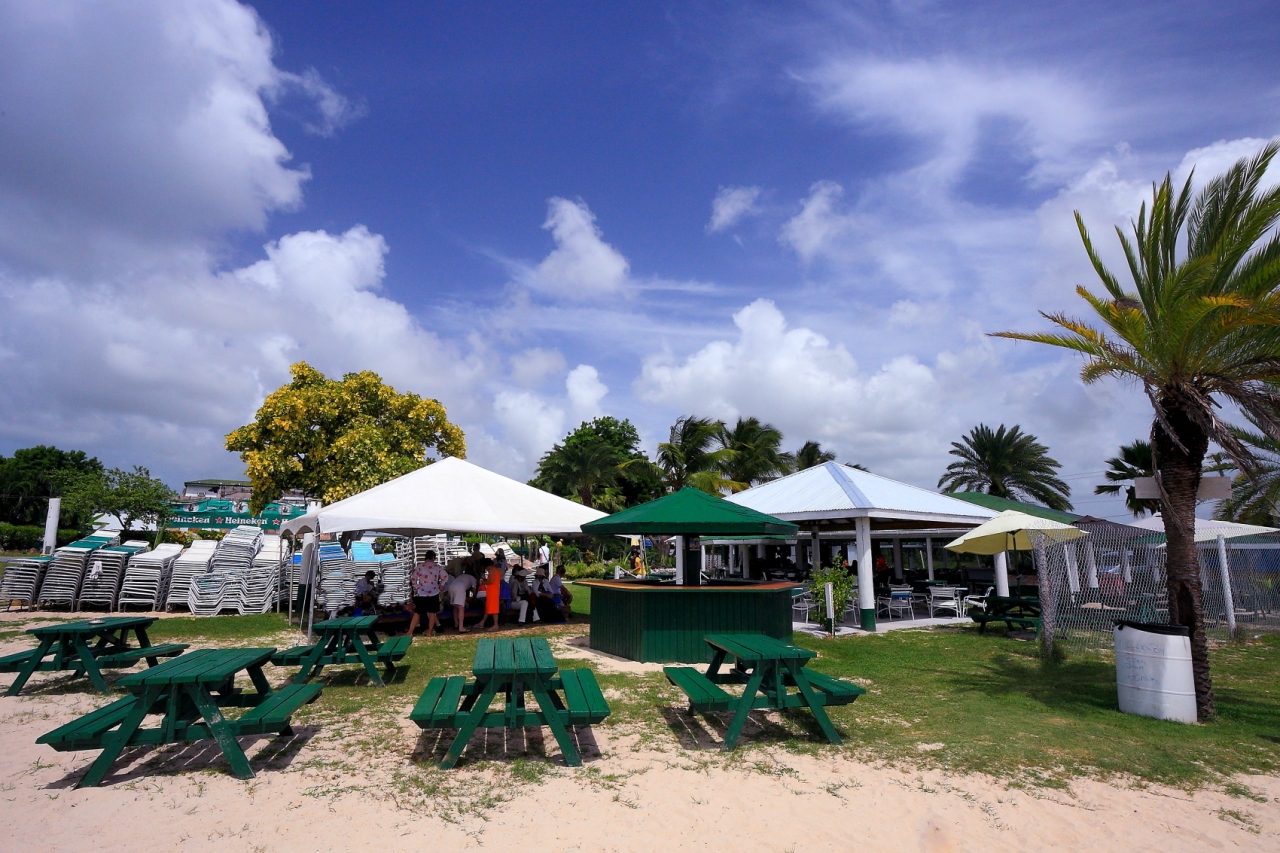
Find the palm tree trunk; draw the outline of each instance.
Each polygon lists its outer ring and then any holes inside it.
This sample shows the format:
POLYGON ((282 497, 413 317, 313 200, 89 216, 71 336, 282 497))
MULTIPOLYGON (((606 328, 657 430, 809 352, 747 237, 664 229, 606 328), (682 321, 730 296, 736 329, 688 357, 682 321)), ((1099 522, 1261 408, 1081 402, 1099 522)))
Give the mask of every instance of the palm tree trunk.
POLYGON ((1204 627, 1200 565, 1194 539, 1196 496, 1208 442, 1204 431, 1187 417, 1181 408, 1164 401, 1168 424, 1177 432, 1185 451, 1172 439, 1158 421, 1152 427, 1157 466, 1164 492, 1161 503, 1166 535, 1167 587, 1170 623, 1189 628, 1198 719, 1204 723, 1216 715, 1204 627))

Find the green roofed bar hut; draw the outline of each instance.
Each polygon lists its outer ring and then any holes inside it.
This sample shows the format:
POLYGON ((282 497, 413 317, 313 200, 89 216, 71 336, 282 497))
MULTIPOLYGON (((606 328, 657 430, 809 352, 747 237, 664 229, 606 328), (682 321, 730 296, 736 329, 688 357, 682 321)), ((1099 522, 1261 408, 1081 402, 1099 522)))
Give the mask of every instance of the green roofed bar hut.
POLYGON ((662 498, 582 525, 583 532, 594 535, 647 535, 676 536, 677 571, 675 584, 644 580, 586 581, 592 590, 591 648, 637 661, 697 663, 710 661, 711 649, 702 639, 709 634, 764 634, 789 643, 792 636, 791 607, 793 584, 728 581, 701 582, 699 536, 795 536, 797 525, 688 487, 662 498))

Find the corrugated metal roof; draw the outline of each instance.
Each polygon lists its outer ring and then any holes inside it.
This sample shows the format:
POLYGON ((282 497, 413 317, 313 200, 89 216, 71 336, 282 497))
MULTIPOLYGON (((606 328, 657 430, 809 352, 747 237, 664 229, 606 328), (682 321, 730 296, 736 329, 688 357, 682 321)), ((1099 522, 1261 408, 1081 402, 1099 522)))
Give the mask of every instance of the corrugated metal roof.
POLYGON ((984 520, 997 514, 991 510, 934 492, 834 462, 828 462, 752 488, 731 496, 726 499, 767 514, 785 518, 797 514, 829 513, 834 517, 862 515, 874 510, 879 514, 903 513, 910 517, 925 515, 984 520))

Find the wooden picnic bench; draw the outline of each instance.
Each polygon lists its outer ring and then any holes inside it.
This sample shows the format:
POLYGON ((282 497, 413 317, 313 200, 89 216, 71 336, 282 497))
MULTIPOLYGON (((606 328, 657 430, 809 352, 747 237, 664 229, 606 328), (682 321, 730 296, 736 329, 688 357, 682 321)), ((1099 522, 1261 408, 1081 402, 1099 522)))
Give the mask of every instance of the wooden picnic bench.
POLYGON ((725 735, 723 749, 728 751, 734 748, 751 710, 759 708, 783 709, 805 707, 811 710, 830 743, 839 744, 841 740, 823 706, 851 703, 866 692, 863 688, 806 668, 807 662, 817 654, 762 634, 707 635, 704 640, 713 650, 713 658, 705 674, 692 667, 664 667, 664 673, 670 682, 684 692, 689 700, 689 711, 702 713, 732 711, 733 717, 725 735), (739 696, 722 689, 722 684, 744 684, 744 690, 739 696), (727 673, 719 670, 729 658, 736 663, 727 673))
POLYGON ((611 713, 591 669, 560 670, 545 638, 483 638, 478 642, 473 668, 473 681, 464 676, 438 677, 430 681, 409 716, 421 729, 459 729, 439 768, 453 768, 477 728, 517 728, 546 725, 551 729, 568 766, 579 766, 582 762, 566 726, 598 724, 611 713), (504 698, 502 709, 494 711, 489 706, 500 693, 504 698), (531 692, 539 705, 535 710, 526 704, 526 692, 531 692))
POLYGON ((301 666, 294 680, 296 684, 305 683, 312 675, 318 675, 325 666, 359 663, 363 665, 372 682, 379 687, 385 686, 384 679, 378 674, 377 664, 385 665, 387 679, 392 678, 396 669, 395 664, 404 658, 413 640, 407 635, 380 640, 374 628, 379 616, 366 616, 330 619, 317 623, 313 626, 321 635, 314 644, 298 646, 276 653, 271 660, 275 666, 301 666))
POLYGON ((132 694, 51 731, 36 740, 59 751, 102 750, 78 786, 91 787, 99 785, 125 746, 178 743, 212 738, 216 740, 238 778, 249 779, 255 775, 236 737, 265 734, 292 735, 291 714, 303 705, 315 700, 321 693, 321 685, 292 685, 273 691, 261 670, 275 652, 274 648, 249 649, 201 649, 147 670, 126 676, 118 684, 132 694), (235 685, 235 675, 246 669, 255 690, 246 693, 235 685), (250 709, 235 720, 226 719, 221 708, 242 707, 250 709), (162 715, 161 725, 153 728, 140 728, 147 715, 162 715))
POLYGON ((990 622, 1005 622, 1007 633, 1016 626, 1030 629, 1038 632, 1040 627, 1041 606, 1038 598, 1016 597, 1004 597, 991 595, 985 598, 986 610, 971 610, 969 616, 980 625, 979 633, 984 633, 986 625, 990 622))
POLYGON ((159 658, 180 655, 189 644, 151 645, 146 630, 156 621, 154 617, 108 617, 99 619, 68 622, 34 628, 27 631, 40 641, 37 648, 0 657, 0 673, 17 673, 17 677, 6 692, 7 696, 17 696, 35 671, 65 671, 86 675, 97 690, 105 692, 109 689, 100 670, 110 668, 128 668, 145 658, 152 667, 157 666, 159 658), (128 635, 134 633, 138 646, 131 646, 128 635))

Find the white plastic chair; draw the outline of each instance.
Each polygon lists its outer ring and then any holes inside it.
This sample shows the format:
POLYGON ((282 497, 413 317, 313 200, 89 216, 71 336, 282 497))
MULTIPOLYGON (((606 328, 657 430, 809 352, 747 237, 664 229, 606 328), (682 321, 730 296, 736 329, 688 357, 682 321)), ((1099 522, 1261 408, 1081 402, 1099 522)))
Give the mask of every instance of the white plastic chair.
POLYGON ((938 610, 950 611, 958 618, 961 614, 962 603, 955 587, 931 587, 929 591, 929 612, 931 618, 935 617, 938 610))

